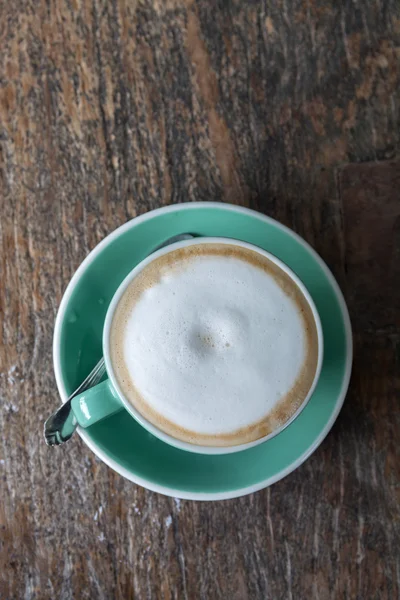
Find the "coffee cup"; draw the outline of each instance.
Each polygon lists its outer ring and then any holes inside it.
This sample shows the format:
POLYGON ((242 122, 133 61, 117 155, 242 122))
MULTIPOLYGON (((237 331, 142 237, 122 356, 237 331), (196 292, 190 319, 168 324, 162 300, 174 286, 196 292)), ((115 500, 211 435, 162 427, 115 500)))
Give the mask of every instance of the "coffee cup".
POLYGON ((207 454, 221 454, 244 450, 276 436, 301 413, 311 397, 319 378, 323 355, 323 336, 318 312, 306 288, 296 275, 279 259, 254 245, 232 239, 202 237, 175 243, 152 254, 134 268, 120 285, 108 308, 103 331, 103 351, 108 379, 74 398, 71 406, 80 426, 87 427, 124 409, 152 434, 164 441, 183 450, 207 454))

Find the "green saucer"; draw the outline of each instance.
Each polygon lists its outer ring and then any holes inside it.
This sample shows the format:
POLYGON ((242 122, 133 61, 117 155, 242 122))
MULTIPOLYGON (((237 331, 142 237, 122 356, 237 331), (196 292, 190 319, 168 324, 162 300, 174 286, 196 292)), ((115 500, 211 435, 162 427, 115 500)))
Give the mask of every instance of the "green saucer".
POLYGON ((352 355, 351 327, 347 309, 338 285, 326 265, 304 240, 277 222, 256 212, 230 205, 217 203, 191 203, 170 206, 150 212, 127 223, 108 236, 86 258, 73 277, 64 295, 56 320, 53 351, 55 373, 59 391, 64 401, 85 377, 101 356, 102 329, 109 302, 124 277, 158 245, 173 235, 186 232, 206 236, 222 236, 250 242, 272 253, 285 262, 302 280, 312 296, 320 315, 324 337, 324 361, 319 383, 310 401, 298 418, 279 435, 254 448, 228 455, 201 455, 176 449, 151 435, 124 410, 79 433, 91 450, 109 466, 128 479, 147 488, 167 495, 188 499, 211 500, 231 498, 257 491, 284 477, 305 461, 319 445, 330 430, 342 406, 349 383, 352 355))

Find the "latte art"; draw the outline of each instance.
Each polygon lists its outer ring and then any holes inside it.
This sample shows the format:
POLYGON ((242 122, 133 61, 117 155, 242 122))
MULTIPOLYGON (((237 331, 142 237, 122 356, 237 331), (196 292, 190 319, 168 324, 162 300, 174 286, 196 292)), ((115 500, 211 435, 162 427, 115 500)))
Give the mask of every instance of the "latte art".
POLYGON ((291 277, 272 261, 257 252, 244 247, 220 243, 207 243, 187 246, 160 256, 143 268, 130 283, 119 301, 112 322, 110 340, 110 357, 116 380, 124 395, 136 410, 159 429, 182 441, 207 446, 234 446, 259 439, 284 424, 302 404, 313 382, 318 362, 318 335, 312 311, 303 293, 291 277))

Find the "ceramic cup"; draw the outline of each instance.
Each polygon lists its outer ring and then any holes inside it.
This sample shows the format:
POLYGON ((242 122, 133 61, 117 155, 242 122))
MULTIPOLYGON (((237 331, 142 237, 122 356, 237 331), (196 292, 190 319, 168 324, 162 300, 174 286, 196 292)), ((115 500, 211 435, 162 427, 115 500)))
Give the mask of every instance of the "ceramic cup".
POLYGON ((321 369, 323 356, 323 335, 319 316, 313 300, 302 282, 284 263, 268 252, 248 243, 228 238, 204 237, 190 239, 170 245, 148 256, 133 269, 124 280, 116 292, 108 308, 103 333, 103 352, 108 377, 105 381, 75 397, 72 402, 73 411, 80 426, 85 428, 123 409, 127 410, 129 414, 151 433, 167 443, 184 450, 205 454, 226 454, 247 449, 262 443, 278 434, 297 418, 307 404, 317 384, 321 369), (110 330, 115 310, 121 297, 129 285, 143 268, 159 257, 167 254, 179 248, 209 243, 232 244, 237 246, 251 249, 266 257, 272 262, 278 265, 293 280, 303 293, 311 309, 315 321, 318 338, 318 359, 316 372, 312 384, 306 397, 295 413, 284 424, 267 435, 249 443, 225 447, 204 446, 188 443, 173 437, 162 431, 143 417, 140 413, 125 397, 116 379, 110 357, 110 330))

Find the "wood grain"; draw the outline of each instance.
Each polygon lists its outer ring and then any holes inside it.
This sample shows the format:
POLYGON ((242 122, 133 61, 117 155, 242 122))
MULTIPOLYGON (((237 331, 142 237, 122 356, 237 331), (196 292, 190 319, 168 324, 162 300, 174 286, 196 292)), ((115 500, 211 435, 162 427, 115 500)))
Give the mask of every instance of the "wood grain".
POLYGON ((18 0, 0 3, 0 288, 1 335, 0 340, 0 599, 215 599, 391 599, 399 597, 399 355, 398 284, 399 218, 400 10, 397 0, 371 0, 367 3, 312 0, 219 1, 203 0, 18 0), (221 200, 255 208, 284 222, 305 237, 327 261, 347 294, 355 328, 355 368, 350 392, 336 427, 315 454, 299 470, 269 489, 241 499, 217 503, 198 503, 169 499, 134 486, 108 469, 77 439, 69 448, 51 452, 42 442, 42 424, 56 402, 51 350, 54 319, 64 289, 82 259, 105 235, 130 218, 160 205, 194 200, 221 200))

